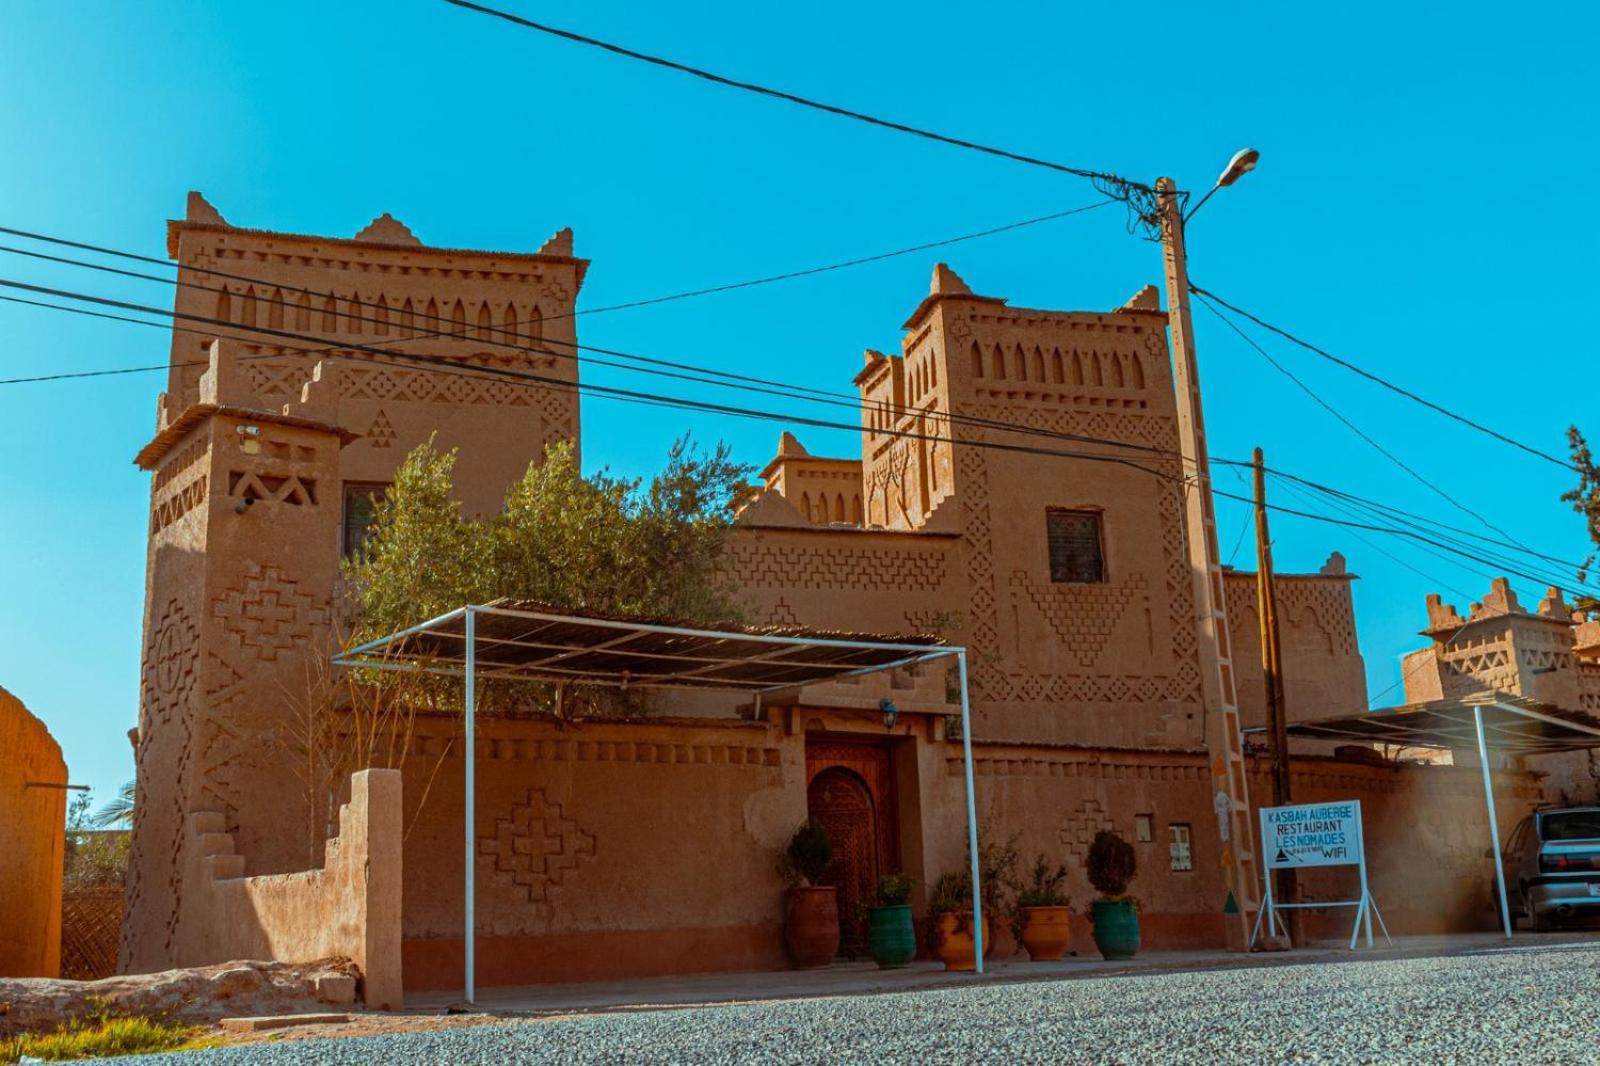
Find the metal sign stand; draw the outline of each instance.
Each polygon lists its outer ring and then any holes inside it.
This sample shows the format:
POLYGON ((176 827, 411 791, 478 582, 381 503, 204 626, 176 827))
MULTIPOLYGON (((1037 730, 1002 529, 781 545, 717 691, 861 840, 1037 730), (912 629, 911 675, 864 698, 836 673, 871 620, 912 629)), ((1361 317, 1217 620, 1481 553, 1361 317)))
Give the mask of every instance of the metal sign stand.
MULTIPOLYGON (((1263 916, 1267 919, 1269 935, 1288 934, 1287 927, 1277 914, 1277 910, 1355 907, 1356 913, 1349 944, 1351 950, 1355 950, 1364 926, 1366 946, 1370 948, 1374 945, 1372 921, 1375 916, 1387 943, 1393 947, 1393 942, 1369 889, 1364 848, 1364 828, 1359 800, 1345 801, 1354 806, 1355 857, 1351 859, 1320 859, 1304 862, 1280 861, 1278 847, 1271 839, 1269 816, 1272 812, 1295 808, 1262 808, 1260 815, 1264 886, 1263 905, 1258 911, 1248 945, 1254 947, 1260 934, 1263 916), (1358 868, 1359 894, 1357 899, 1307 902, 1278 902, 1274 900, 1272 870, 1284 868, 1303 868, 1354 864, 1358 868)), ((1331 804, 1303 806, 1336 806, 1331 804)))

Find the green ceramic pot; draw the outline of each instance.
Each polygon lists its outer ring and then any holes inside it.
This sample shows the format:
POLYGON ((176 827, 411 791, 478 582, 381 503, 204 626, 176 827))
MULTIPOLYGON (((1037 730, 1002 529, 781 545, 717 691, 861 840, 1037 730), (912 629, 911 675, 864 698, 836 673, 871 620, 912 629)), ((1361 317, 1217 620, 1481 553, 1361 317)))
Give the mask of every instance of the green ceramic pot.
POLYGON ((1133 958, 1140 949, 1140 933, 1137 908, 1133 902, 1125 900, 1095 900, 1092 904, 1093 938, 1103 957, 1109 960, 1133 958))
POLYGON ((917 945, 910 904, 871 908, 869 912, 869 944, 871 955, 882 969, 905 967, 915 956, 917 945))

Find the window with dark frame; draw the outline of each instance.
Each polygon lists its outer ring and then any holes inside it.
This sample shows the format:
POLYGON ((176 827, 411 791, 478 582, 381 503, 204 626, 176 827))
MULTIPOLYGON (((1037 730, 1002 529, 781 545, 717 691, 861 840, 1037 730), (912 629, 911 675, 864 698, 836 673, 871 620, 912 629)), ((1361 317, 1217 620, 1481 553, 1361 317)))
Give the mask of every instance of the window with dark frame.
POLYGON ((1102 543, 1102 515, 1097 511, 1052 508, 1047 510, 1047 533, 1051 578, 1053 583, 1100 583, 1106 581, 1102 543))
POLYGON ((376 501, 384 496, 389 486, 386 482, 355 482, 344 482, 341 536, 341 554, 347 556, 355 552, 364 544, 374 520, 376 511, 376 501))

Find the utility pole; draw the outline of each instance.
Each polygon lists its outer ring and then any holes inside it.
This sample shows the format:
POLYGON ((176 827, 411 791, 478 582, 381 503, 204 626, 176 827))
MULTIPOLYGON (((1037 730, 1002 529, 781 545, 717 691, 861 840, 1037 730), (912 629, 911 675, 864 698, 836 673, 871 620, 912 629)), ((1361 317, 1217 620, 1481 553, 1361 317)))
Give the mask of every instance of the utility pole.
MULTIPOLYGON (((1257 539, 1257 599, 1268 730, 1271 747, 1272 791, 1273 806, 1284 806, 1292 802, 1280 636, 1276 609, 1275 578, 1266 497, 1266 471, 1263 451, 1258 446, 1253 453, 1255 522, 1257 539)), ((1277 873, 1277 899, 1293 903, 1297 898, 1297 880, 1293 869, 1280 869, 1277 873)), ((1300 933, 1297 910, 1289 910, 1291 941, 1298 942, 1300 933)))
MULTIPOLYGON (((1222 905, 1230 950, 1246 951, 1257 897, 1258 870, 1239 717, 1219 553, 1197 362, 1195 355, 1184 242, 1183 207, 1172 178, 1160 178, 1156 184, 1161 237, 1163 247, 1174 370, 1180 452, 1188 483, 1185 495, 1185 530, 1194 589, 1205 733, 1219 840, 1220 862, 1229 897, 1222 905)), ((1241 153, 1217 185, 1231 184, 1241 153)))

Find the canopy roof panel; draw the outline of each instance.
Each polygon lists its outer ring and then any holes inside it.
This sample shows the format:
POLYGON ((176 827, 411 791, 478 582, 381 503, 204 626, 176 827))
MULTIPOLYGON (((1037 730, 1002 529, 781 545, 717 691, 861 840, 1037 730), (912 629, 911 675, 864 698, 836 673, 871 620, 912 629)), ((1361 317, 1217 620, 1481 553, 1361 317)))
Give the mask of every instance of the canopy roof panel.
POLYGON ((557 681, 625 687, 659 687, 762 691, 813 684, 955 654, 959 650, 934 637, 878 635, 788 627, 756 627, 726 623, 709 626, 654 619, 623 618, 550 606, 536 601, 506 599, 481 606, 462 607, 417 626, 352 648, 335 657, 337 665, 423 670, 449 675, 465 674, 467 613, 474 615, 474 669, 478 677, 557 681))
MULTIPOLYGON (((1489 693, 1457 699, 1446 699, 1309 722, 1293 723, 1286 730, 1291 737, 1438 748, 1476 748, 1476 717, 1481 712, 1487 746, 1494 751, 1511 754, 1536 754, 1562 752, 1600 747, 1600 719, 1586 713, 1523 697, 1500 693, 1489 693)), ((1264 732, 1264 727, 1247 729, 1248 733, 1264 732)))

